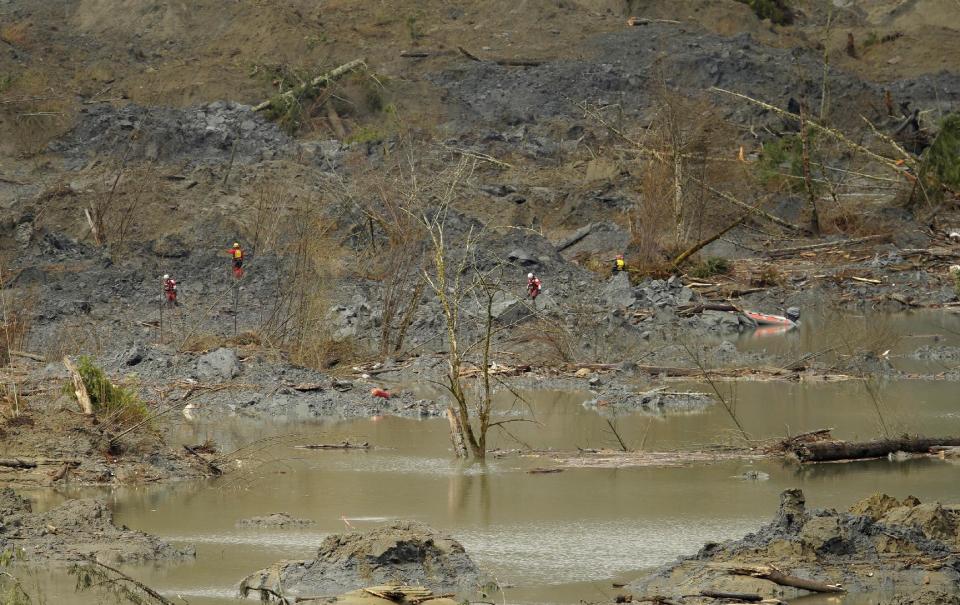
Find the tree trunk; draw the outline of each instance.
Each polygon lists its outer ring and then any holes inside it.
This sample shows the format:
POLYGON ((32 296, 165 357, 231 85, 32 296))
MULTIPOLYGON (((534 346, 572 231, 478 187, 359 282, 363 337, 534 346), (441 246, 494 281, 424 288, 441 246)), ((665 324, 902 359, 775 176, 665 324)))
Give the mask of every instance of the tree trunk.
POLYGON ((810 221, 810 229, 814 236, 820 237, 820 228, 816 197, 813 185, 810 167, 809 138, 809 134, 807 128, 806 109, 801 104, 801 122, 800 135, 802 151, 801 161, 804 185, 807 195, 810 207, 811 214, 810 221))
POLYGON ((824 462, 881 458, 898 451, 910 453, 928 453, 932 447, 941 446, 960 446, 960 438, 954 437, 945 438, 924 438, 881 440, 862 442, 828 441, 798 444, 791 448, 791 452, 802 462, 824 462))
POLYGON ((82 411, 85 415, 92 416, 94 413, 92 402, 79 372, 69 359, 68 357, 64 357, 63 362, 71 376, 74 387, 74 393, 80 406, 82 411))

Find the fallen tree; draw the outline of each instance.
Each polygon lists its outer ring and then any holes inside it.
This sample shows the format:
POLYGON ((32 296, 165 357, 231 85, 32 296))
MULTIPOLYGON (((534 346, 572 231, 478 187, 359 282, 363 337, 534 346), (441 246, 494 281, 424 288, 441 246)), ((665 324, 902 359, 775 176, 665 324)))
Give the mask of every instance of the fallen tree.
POLYGON ((919 453, 930 453, 932 448, 960 446, 960 437, 932 438, 916 437, 918 438, 887 439, 863 442, 825 441, 806 443, 797 443, 791 447, 789 453, 801 462, 831 462, 873 459, 885 457, 894 452, 919 453))
POLYGON ((264 101, 253 108, 255 112, 264 110, 274 105, 281 100, 285 101, 296 98, 300 98, 310 90, 326 85, 353 71, 367 67, 363 58, 351 61, 315 78, 306 84, 296 87, 277 96, 271 99, 264 101))

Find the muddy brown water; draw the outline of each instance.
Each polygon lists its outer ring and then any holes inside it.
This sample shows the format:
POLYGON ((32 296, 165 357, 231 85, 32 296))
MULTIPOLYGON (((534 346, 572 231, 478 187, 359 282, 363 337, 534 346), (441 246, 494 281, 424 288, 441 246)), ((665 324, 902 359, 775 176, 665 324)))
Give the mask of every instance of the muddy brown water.
MULTIPOLYGON (((211 436, 225 451, 256 441, 256 455, 244 459, 242 472, 214 482, 104 490, 40 491, 29 493, 38 509, 49 508, 68 496, 96 496, 108 499, 119 522, 198 549, 196 561, 128 567, 128 571, 178 602, 205 605, 235 604, 237 583, 247 574, 281 559, 310 558, 325 535, 396 519, 417 519, 451 532, 490 574, 507 587, 505 599, 512 604, 608 602, 619 592, 611 584, 628 581, 644 571, 698 550, 705 541, 740 537, 773 517, 781 489, 803 487, 811 506, 842 508, 876 491, 928 500, 960 502, 957 465, 937 460, 881 461, 797 468, 777 461, 741 462, 667 468, 570 469, 558 474, 528 474, 533 467, 552 465, 548 457, 511 455, 492 459, 484 466, 459 463, 451 457, 446 421, 374 418, 343 421, 266 423, 235 417, 182 422, 181 442, 198 443, 211 436), (237 528, 237 520, 279 511, 316 521, 316 525, 288 530, 237 528), (371 451, 312 451, 293 448, 296 444, 344 441, 370 441, 371 451), (739 477, 751 469, 770 475, 768 480, 745 480, 739 477)), ((829 427, 841 438, 874 438, 884 433, 960 434, 960 411, 956 384, 942 381, 885 381, 868 388, 858 381, 829 383, 739 382, 716 385, 752 439, 762 439, 829 427)), ((497 406, 511 416, 535 419, 537 423, 513 423, 492 435, 495 448, 614 448, 618 445, 604 417, 583 407, 589 391, 524 390, 524 403, 504 391, 497 406)), ((715 405, 700 413, 671 415, 623 414, 612 420, 629 447, 661 450, 737 440, 736 428, 724 406, 715 405)), ((930 314, 883 318, 901 351, 914 349, 911 336, 939 333, 951 344, 956 318, 930 314)), ((780 339, 742 337, 740 348, 762 346, 800 353, 828 346, 830 318, 816 315, 799 331, 780 339)), ((102 597, 73 594, 73 581, 62 572, 34 571, 50 603, 99 603, 102 597)), ((852 595, 844 597, 811 597, 794 603, 865 605, 884 595, 852 595)), ((711 391, 708 385, 670 383, 669 389, 711 391)))
MULTIPOLYGON (((68 496, 95 495, 109 499, 119 522, 198 549, 196 561, 128 568, 130 572, 172 597, 180 595, 194 605, 234 603, 237 583, 244 575, 280 559, 309 558, 325 535, 350 525, 361 528, 392 519, 417 519, 454 533, 485 569, 507 586, 507 600, 516 603, 572 603, 610 599, 617 593, 611 582, 629 580, 641 571, 696 551, 705 541, 739 537, 772 517, 781 489, 802 486, 813 506, 845 507, 871 492, 882 491, 901 496, 960 501, 957 467, 947 462, 926 460, 815 466, 801 471, 778 462, 734 463, 675 468, 573 469, 546 476, 526 473, 532 467, 549 465, 549 459, 513 456, 490 460, 485 467, 457 463, 450 456, 446 421, 385 418, 331 422, 264 425, 235 417, 218 423, 183 423, 182 441, 195 443, 211 436, 227 448, 284 434, 278 442, 265 441, 258 460, 248 460, 242 473, 214 483, 30 494, 43 509, 68 496), (237 520, 277 511, 317 521, 315 526, 288 530, 237 528, 237 520), (370 441, 372 451, 307 451, 290 447, 299 443, 344 441, 370 441), (751 469, 769 473, 769 481, 749 481, 736 478, 751 469)), ((833 426, 841 437, 870 437, 879 434, 874 403, 855 382, 827 384, 740 383, 735 390, 736 414, 754 438, 833 426)), ((542 391, 524 393, 540 426, 524 423, 509 424, 515 437, 534 447, 611 447, 616 443, 603 418, 581 406, 589 393, 542 391)), ((896 382, 880 389, 890 426, 926 433, 960 433, 955 385, 937 382, 896 382)), ((672 416, 624 415, 615 421, 627 444, 659 450, 732 439, 732 424, 719 405, 703 413, 672 416)), ((72 582, 57 574, 39 576, 53 602, 98 602, 72 594, 72 582)), ((494 445, 515 448, 516 440, 498 432, 494 445)), ((867 598, 849 597, 842 603, 865 603, 867 598)), ((513 407, 513 398, 503 397, 500 406, 513 407)))

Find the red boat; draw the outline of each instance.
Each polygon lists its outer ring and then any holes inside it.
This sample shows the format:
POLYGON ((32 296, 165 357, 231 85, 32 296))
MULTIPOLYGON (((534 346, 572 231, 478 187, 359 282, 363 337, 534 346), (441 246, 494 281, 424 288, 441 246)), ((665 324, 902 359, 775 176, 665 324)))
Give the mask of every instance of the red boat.
POLYGON ((786 316, 766 314, 754 311, 744 311, 744 315, 751 319, 759 326, 770 326, 793 327, 797 326, 800 314, 799 309, 791 308, 787 310, 786 316))

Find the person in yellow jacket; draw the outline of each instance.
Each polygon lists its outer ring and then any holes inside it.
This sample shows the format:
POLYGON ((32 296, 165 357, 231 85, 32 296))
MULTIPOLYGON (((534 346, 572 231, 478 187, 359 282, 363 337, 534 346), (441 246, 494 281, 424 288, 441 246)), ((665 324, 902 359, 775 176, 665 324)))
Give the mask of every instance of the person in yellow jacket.
POLYGON ((244 252, 239 243, 235 242, 232 247, 228 252, 231 257, 234 276, 238 278, 242 277, 244 272, 243 269, 244 252))
POLYGON ((622 272, 626 270, 625 260, 623 254, 619 254, 614 258, 614 263, 613 272, 622 272))

